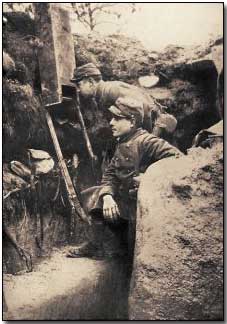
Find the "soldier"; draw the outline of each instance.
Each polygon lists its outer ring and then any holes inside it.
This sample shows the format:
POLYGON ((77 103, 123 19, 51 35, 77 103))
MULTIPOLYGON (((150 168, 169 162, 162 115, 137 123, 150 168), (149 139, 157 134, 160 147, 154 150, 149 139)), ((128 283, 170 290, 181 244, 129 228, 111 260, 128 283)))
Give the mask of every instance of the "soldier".
POLYGON ((87 189, 82 194, 84 206, 90 214, 92 218, 93 237, 91 241, 69 252, 68 256, 75 257, 80 257, 84 256, 91 257, 101 257, 105 255, 103 248, 103 227, 107 224, 123 243, 127 243, 127 250, 132 259, 133 253, 135 233, 136 199, 137 189, 139 185, 141 176, 151 164, 161 159, 173 156, 180 156, 181 152, 164 140, 157 137, 149 133, 141 128, 144 116, 143 104, 133 99, 120 97, 116 101, 108 110, 113 114, 110 123, 113 135, 117 140, 117 144, 115 153, 108 167, 104 173, 102 180, 101 185, 87 189), (127 236, 127 242, 123 240, 127 236))
POLYGON ((132 85, 119 81, 103 81, 101 73, 99 69, 92 63, 88 63, 79 67, 75 69, 73 78, 72 78, 71 82, 76 83, 82 97, 89 99, 93 99, 93 104, 99 106, 97 107, 103 111, 104 115, 108 108, 115 103, 116 100, 120 97, 128 97, 133 98, 141 102, 144 111, 144 115, 143 128, 150 132, 152 131, 154 124, 153 111, 156 115, 157 108, 153 99, 142 89, 132 85))

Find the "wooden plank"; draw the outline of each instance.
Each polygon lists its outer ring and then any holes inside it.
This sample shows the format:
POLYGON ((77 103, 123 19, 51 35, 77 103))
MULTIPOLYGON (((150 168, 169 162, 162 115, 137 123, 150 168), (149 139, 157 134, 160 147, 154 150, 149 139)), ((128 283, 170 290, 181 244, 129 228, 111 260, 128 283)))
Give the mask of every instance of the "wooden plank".
POLYGON ((62 84, 66 84, 69 83, 72 77, 75 66, 75 57, 73 39, 71 32, 69 13, 61 4, 51 3, 35 3, 35 18, 37 34, 44 46, 38 49, 38 54, 42 91, 43 101, 44 105, 51 104, 62 101, 62 84))

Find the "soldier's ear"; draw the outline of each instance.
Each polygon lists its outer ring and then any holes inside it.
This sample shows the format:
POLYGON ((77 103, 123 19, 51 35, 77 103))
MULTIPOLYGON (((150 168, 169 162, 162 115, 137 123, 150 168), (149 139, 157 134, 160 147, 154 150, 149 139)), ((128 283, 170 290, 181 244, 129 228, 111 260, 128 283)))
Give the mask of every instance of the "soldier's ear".
POLYGON ((130 127, 132 128, 136 126, 136 121, 134 117, 133 117, 129 120, 131 120, 131 126, 130 127))
POLYGON ((94 79, 91 77, 89 77, 88 80, 90 83, 90 84, 94 85, 96 83, 94 79))

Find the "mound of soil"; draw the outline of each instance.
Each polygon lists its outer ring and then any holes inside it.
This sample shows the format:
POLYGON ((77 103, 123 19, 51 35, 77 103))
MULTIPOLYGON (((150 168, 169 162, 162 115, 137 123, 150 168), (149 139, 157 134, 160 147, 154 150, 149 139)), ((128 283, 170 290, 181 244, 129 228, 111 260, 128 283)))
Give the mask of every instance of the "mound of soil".
POLYGON ((99 34, 93 34, 88 36, 74 35, 75 43, 76 63, 77 61, 78 66, 91 62, 100 67, 104 79, 109 80, 120 80, 132 83, 141 75, 152 73, 154 59, 149 54, 142 44, 142 43, 137 40, 121 35, 117 35, 103 36, 99 34))
POLYGON ((135 320, 223 320, 223 197, 222 193, 223 185, 223 147, 220 142, 210 149, 194 148, 190 150, 189 154, 178 159, 165 159, 153 165, 148 169, 140 187, 138 200, 137 233, 133 280, 130 299, 130 319, 135 320))

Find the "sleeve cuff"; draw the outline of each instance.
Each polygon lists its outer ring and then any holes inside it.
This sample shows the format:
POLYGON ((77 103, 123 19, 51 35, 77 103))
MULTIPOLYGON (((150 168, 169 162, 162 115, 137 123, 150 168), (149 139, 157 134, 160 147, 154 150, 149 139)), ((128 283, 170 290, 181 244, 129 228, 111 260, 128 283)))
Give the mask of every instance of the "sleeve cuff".
POLYGON ((99 194, 99 198, 101 198, 105 195, 110 195, 114 196, 114 192, 112 187, 110 186, 105 186, 100 190, 99 194))

